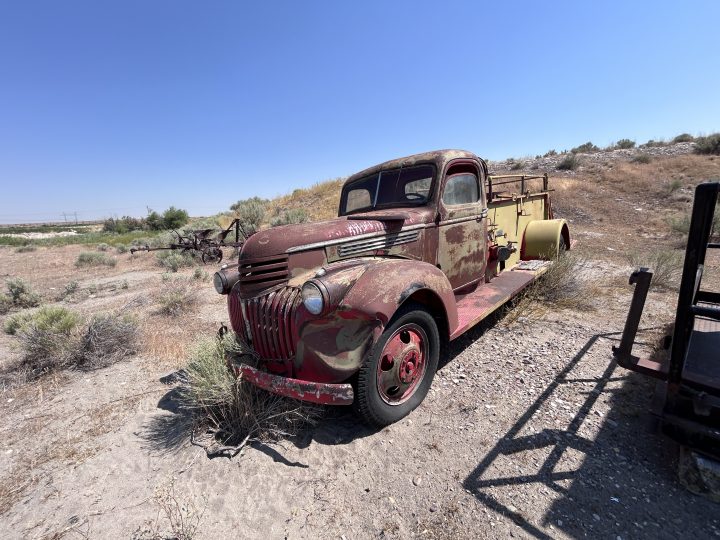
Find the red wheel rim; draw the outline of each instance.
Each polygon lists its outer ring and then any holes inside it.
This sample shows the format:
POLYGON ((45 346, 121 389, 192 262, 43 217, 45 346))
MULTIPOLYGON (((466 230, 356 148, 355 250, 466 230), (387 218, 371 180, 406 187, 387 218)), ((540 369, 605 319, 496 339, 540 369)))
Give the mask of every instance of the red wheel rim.
POLYGON ((393 333, 385 344, 379 359, 377 369, 377 385, 380 396, 384 402, 390 405, 398 405, 408 400, 414 393, 425 374, 428 355, 428 340, 424 329, 416 324, 411 323, 402 326, 393 333))

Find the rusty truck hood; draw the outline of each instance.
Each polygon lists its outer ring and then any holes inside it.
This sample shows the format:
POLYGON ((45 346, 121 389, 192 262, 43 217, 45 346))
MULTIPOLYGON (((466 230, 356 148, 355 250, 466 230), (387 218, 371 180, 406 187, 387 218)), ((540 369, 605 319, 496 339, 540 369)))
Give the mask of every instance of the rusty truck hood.
POLYGON ((377 210, 360 215, 346 216, 320 222, 280 226, 260 231, 249 238, 244 245, 240 257, 240 262, 265 257, 322 248, 343 239, 349 239, 363 235, 386 232, 396 232, 409 226, 431 222, 434 217, 432 209, 427 208, 377 210))

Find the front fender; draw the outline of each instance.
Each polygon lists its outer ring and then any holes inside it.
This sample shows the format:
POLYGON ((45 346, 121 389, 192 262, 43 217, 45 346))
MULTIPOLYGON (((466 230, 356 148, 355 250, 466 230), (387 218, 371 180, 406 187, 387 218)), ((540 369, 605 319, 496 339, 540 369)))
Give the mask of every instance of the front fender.
POLYGON ((322 382, 338 382, 348 379, 359 369, 366 356, 398 308, 406 301, 420 298, 432 300, 433 315, 444 320, 446 330, 457 327, 457 312, 452 288, 446 276, 433 265, 412 260, 398 259, 365 259, 361 266, 340 274, 329 270, 328 275, 316 279, 323 282, 329 291, 344 290, 344 295, 333 308, 320 317, 302 317, 299 330, 300 338, 294 371, 303 379, 322 382))

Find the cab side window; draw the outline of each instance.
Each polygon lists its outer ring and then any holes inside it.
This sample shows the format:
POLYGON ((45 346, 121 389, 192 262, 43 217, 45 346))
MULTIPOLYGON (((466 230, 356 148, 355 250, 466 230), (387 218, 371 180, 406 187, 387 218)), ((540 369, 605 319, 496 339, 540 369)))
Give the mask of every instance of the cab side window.
POLYGON ((471 173, 460 173, 449 177, 446 182, 445 188, 442 199, 445 205, 458 205, 474 203, 480 199, 480 194, 478 182, 476 175, 471 173))

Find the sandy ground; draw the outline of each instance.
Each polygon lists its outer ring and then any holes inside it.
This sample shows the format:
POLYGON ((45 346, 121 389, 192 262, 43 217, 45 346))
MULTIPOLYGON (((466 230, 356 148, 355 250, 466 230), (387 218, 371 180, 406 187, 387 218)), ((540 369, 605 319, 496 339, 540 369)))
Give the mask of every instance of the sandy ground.
MULTIPOLYGON (((16 492, 0 517, 3 538, 114 538, 158 532, 167 537, 198 524, 195 538, 369 538, 585 537, 660 538, 720 536, 720 516, 716 505, 683 490, 676 481, 674 446, 653 432, 649 409, 654 390, 649 382, 612 365, 610 351, 621 329, 630 289, 608 289, 600 301, 602 311, 552 313, 511 322, 498 316, 452 344, 425 403, 404 421, 379 431, 368 430, 346 409, 329 409, 319 425, 295 439, 276 446, 255 445, 235 459, 211 459, 184 438, 186 418, 177 411, 171 374, 183 361, 142 355, 94 373, 64 373, 3 392, 0 408, 1 455, 0 478, 16 492), (185 507, 186 524, 170 523, 161 500, 185 507)), ((66 247, 28 254, 3 253, 0 272, 13 273, 31 256, 55 260, 53 284, 79 278, 81 290, 106 285, 73 304, 83 311, 106 310, 147 294, 162 283, 151 259, 121 257, 117 268, 78 272, 71 264, 79 248, 66 247), (130 282, 128 289, 106 287, 115 280, 130 282)), ((207 282, 196 285, 206 293, 191 320, 207 334, 226 314, 207 282)), ((656 327, 672 315, 672 293, 652 297, 644 326, 656 327)), ((5 362, 14 358, 12 338, 3 335, 0 345, 5 362)), ((150 308, 137 308, 154 323, 172 328, 174 321, 159 319, 150 308)), ((27 276, 38 291, 50 283, 43 272, 27 276)), ((608 264, 590 263, 594 274, 608 273, 608 264)), ((627 269, 611 267, 619 277, 627 269)))

